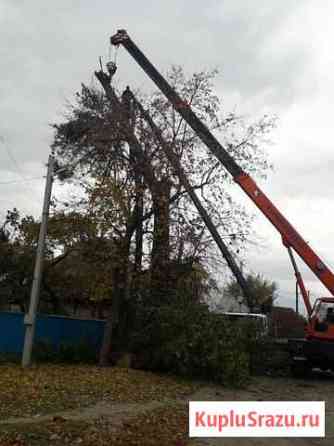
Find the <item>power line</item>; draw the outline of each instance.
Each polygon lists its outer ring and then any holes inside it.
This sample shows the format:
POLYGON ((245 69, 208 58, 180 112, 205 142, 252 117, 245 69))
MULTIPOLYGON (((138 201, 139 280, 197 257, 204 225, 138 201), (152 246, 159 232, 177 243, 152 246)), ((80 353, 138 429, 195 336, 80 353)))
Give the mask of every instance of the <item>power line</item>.
MULTIPOLYGON (((19 164, 11 151, 8 146, 3 136, 2 138, 1 136, 0 141, 4 147, 6 152, 14 167, 19 176, 22 178, 23 182, 29 182, 30 180, 27 181, 27 179, 23 173, 19 165, 19 164)), ((37 200, 37 198, 34 191, 28 187, 27 188, 34 198, 34 200, 37 200)), ((38 197, 38 202, 40 202, 40 200, 38 197)))
POLYGON ((17 183, 26 183, 35 180, 39 180, 44 178, 42 177, 34 177, 30 178, 27 178, 23 180, 14 180, 2 182, 0 182, 0 185, 14 184, 17 183))
POLYGON ((11 152, 5 143, 2 141, 9 158, 15 167, 15 169, 17 172, 22 178, 25 182, 25 178, 21 170, 19 165, 11 152))

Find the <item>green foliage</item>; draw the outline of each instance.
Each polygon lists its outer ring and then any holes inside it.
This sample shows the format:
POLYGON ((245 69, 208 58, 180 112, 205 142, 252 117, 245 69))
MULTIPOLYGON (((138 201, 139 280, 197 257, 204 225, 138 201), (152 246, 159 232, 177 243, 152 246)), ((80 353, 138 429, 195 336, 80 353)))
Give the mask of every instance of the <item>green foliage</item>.
POLYGON ((78 343, 65 342, 60 344, 58 348, 56 348, 47 340, 39 341, 34 347, 34 360, 45 362, 68 363, 95 363, 97 353, 95 348, 87 342, 88 341, 83 339, 78 343))
MULTIPOLYGON (((261 312, 268 313, 270 312, 274 302, 277 297, 277 293, 278 287, 276 283, 269 280, 263 277, 259 274, 248 274, 246 277, 246 282, 251 294, 253 298, 252 306, 261 309, 261 312)), ((227 293, 234 297, 238 297, 242 296, 242 292, 240 287, 235 279, 234 279, 227 285, 226 289, 227 293)))
POLYGON ((37 235, 35 222, 32 216, 21 217, 18 210, 14 207, 13 211, 8 210, 4 221, 0 229, 2 234, 0 242, 0 307, 6 309, 9 303, 14 303, 20 306, 21 311, 24 311, 26 302, 29 296, 35 253, 37 235))
POLYGON ((284 376, 289 375, 290 355, 285 345, 276 344, 273 338, 268 337, 262 339, 257 346, 256 353, 252 355, 251 368, 252 375, 257 375, 261 376, 265 375, 278 376, 284 376))
POLYGON ((141 327, 137 327, 137 331, 132 341, 132 351, 140 358, 143 367, 152 370, 168 371, 182 375, 202 378, 237 386, 243 385, 249 376, 251 353, 255 351, 255 332, 248 327, 241 327, 228 321, 219 315, 210 313, 204 305, 187 302, 179 303, 173 303, 153 309, 142 309, 142 314, 138 315, 138 320, 141 320, 141 327))
POLYGON ((17 353, 0 353, 0 365, 11 364, 19 364, 21 361, 21 355, 17 353))

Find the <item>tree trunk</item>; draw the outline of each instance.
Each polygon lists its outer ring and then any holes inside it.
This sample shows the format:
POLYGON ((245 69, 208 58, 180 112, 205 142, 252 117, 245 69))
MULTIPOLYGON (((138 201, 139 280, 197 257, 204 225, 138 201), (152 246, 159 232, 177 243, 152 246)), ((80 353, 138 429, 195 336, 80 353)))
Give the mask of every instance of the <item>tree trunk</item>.
POLYGON ((111 311, 105 325, 104 335, 100 351, 99 360, 99 366, 106 366, 110 364, 110 358, 113 345, 114 345, 119 341, 116 336, 121 334, 118 329, 122 324, 120 324, 120 318, 122 317, 121 310, 123 300, 128 298, 130 286, 129 282, 130 278, 129 269, 129 257, 130 251, 131 233, 127 232, 126 237, 120 240, 115 240, 115 264, 112 271, 112 280, 113 286, 112 290, 111 311))
POLYGON ((112 317, 110 314, 106 321, 102 343, 99 355, 99 364, 101 367, 108 366, 110 362, 110 360, 109 362, 112 339, 112 332, 113 330, 112 317))
POLYGON ((135 212, 135 216, 137 223, 136 227, 135 250, 135 272, 140 272, 142 268, 143 243, 143 184, 141 178, 136 178, 136 199, 135 212))
POLYGON ((154 220, 153 242, 151 256, 151 295, 153 302, 160 297, 163 298, 168 289, 168 274, 170 247, 170 213, 169 204, 171 187, 169 183, 165 178, 159 182, 152 195, 153 202, 154 220))

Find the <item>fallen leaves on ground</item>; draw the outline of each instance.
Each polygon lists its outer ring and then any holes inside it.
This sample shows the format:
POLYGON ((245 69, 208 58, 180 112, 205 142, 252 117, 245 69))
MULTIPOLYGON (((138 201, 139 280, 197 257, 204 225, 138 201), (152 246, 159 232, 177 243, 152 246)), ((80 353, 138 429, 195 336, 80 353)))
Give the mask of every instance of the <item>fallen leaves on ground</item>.
POLYGON ((139 403, 151 401, 160 401, 164 399, 174 399, 181 398, 195 391, 195 385, 176 378, 135 370, 119 368, 101 368, 90 366, 73 366, 45 365, 24 369, 17 365, 0 366, 0 421, 14 417, 29 417, 58 412, 64 410, 86 407, 102 400, 113 402, 134 402, 139 403))
POLYGON ((33 446, 50 444, 54 446, 63 446, 67 444, 85 446, 126 446, 186 446, 188 442, 188 412, 186 403, 167 404, 164 408, 157 409, 135 417, 128 416, 122 421, 115 424, 112 420, 103 418, 90 422, 78 422, 66 421, 61 423, 57 420, 52 422, 24 426, 26 431, 17 435, 12 425, 0 439, 0 446, 33 446))
POLYGON ((121 425, 116 428, 108 427, 108 423, 105 424, 105 428, 87 430, 85 434, 82 438, 82 446, 95 445, 105 446, 109 445, 114 446, 157 446, 185 446, 188 441, 188 406, 185 404, 175 404, 173 405, 167 405, 166 407, 147 412, 135 418, 125 420, 121 425))
POLYGON ((79 422, 67 421, 62 424, 57 423, 57 421, 51 421, 49 422, 45 422, 29 424, 5 425, 1 427, 0 438, 0 446, 42 446, 47 445, 60 446, 64 446, 64 444, 82 444, 81 436, 88 425, 86 422, 79 422))

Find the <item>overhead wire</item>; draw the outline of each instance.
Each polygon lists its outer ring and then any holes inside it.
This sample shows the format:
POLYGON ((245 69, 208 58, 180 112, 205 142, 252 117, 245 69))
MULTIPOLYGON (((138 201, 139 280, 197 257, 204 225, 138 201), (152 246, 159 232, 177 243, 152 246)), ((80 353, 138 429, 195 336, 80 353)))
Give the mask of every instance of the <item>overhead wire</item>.
POLYGON ((23 180, 25 180, 25 178, 18 163, 13 155, 5 143, 2 140, 3 146, 4 146, 6 151, 9 158, 13 164, 17 173, 20 175, 23 180))
MULTIPOLYGON (((0 140, 8 156, 8 157, 13 165, 16 172, 22 179, 22 182, 27 183, 29 183, 30 179, 27 179, 23 173, 19 164, 8 146, 8 145, 3 137, 1 137, 0 140)), ((32 194, 32 197, 36 203, 38 202, 40 206, 41 200, 35 195, 35 191, 29 187, 27 187, 28 191, 32 194)))
POLYGON ((36 177, 28 178, 20 180, 1 181, 0 180, 0 185, 15 184, 26 183, 35 180, 40 180, 44 178, 41 175, 40 177, 36 177))

